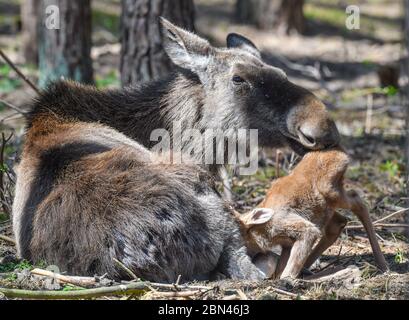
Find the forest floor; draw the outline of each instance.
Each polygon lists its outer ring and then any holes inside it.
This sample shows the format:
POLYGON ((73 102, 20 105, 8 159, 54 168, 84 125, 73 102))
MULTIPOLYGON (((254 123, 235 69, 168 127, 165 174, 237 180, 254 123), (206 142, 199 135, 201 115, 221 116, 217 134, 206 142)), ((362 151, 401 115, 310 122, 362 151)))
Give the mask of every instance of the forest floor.
MULTIPOLYGON (((308 21, 308 33, 304 36, 277 34, 271 31, 260 31, 249 25, 237 25, 233 16, 234 5, 232 0, 197 0, 197 31, 216 45, 222 46, 228 32, 237 32, 248 36, 261 49, 266 60, 285 70, 293 81, 308 88, 326 102, 342 135, 343 143, 352 159, 346 181, 347 185, 359 190, 369 206, 372 219, 376 221, 406 207, 404 147, 405 129, 405 113, 398 90, 392 87, 380 88, 377 71, 384 65, 399 65, 402 53, 400 24, 402 10, 398 1, 383 0, 375 1, 353 1, 361 7, 361 30, 351 31, 345 30, 345 11, 336 0, 307 0, 305 11, 308 21)), ((196 299, 409 299, 409 240, 404 236, 403 213, 398 213, 376 224, 378 239, 392 271, 382 275, 375 266, 369 243, 363 230, 354 228, 356 219, 346 212, 351 222, 338 241, 326 251, 312 271, 330 274, 341 270, 339 276, 306 281, 301 280, 294 284, 271 280, 258 283, 243 281, 223 281, 194 284, 210 287, 204 291, 196 292, 187 298, 196 299)), ((118 74, 119 56, 118 31, 119 1, 102 0, 94 3, 94 44, 93 53, 96 85, 101 88, 119 86, 118 74)), ((284 150, 266 150, 261 154, 260 167, 256 175, 248 177, 233 176, 233 190, 236 196, 236 207, 240 211, 248 210, 260 202, 271 182, 278 176, 286 175, 298 160, 291 151, 284 150)), ((59 285, 30 274, 27 270, 35 267, 24 261, 14 261, 15 247, 11 242, 0 239, 0 287, 32 289, 58 289, 69 291, 77 289, 71 285, 59 285)), ((8 172, 13 180, 12 165, 18 157, 24 130, 24 121, 19 114, 0 102, 0 124, 2 132, 14 134, 5 151, 6 160, 1 169, 3 173, 8 172)), ((19 14, 14 5, 9 5, 7 17, 0 14, 0 45, 31 79, 37 78, 37 68, 24 64, 18 53, 19 42, 10 13, 19 14)), ((0 98, 22 108, 35 95, 8 66, 0 62, 0 98)), ((136 294, 126 295, 125 298, 150 299, 169 299, 168 290, 148 288, 136 294)), ((5 213, 0 214, 0 235, 12 237, 10 219, 5 213)), ((10 194, 6 195, 6 202, 11 203, 12 189, 10 194)), ((107 296, 102 299, 113 299, 107 296)))

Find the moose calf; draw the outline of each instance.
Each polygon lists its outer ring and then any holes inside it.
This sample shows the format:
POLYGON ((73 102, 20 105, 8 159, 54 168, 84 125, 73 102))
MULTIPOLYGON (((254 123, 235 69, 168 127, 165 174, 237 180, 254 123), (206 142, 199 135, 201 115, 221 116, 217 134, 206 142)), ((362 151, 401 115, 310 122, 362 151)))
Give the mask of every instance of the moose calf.
POLYGON ((242 215, 237 214, 248 249, 251 256, 261 253, 268 253, 266 249, 279 244, 282 248, 282 253, 278 265, 268 256, 260 254, 254 262, 267 274, 271 274, 271 269, 275 269, 275 276, 282 278, 296 278, 304 267, 308 267, 329 247, 336 241, 348 221, 340 214, 334 211, 338 208, 349 209, 357 216, 362 223, 368 235, 377 264, 382 271, 386 271, 388 267, 377 241, 367 208, 359 196, 354 190, 346 191, 343 186, 343 178, 349 161, 347 155, 341 149, 332 149, 325 151, 315 151, 307 153, 291 174, 275 181, 269 190, 266 197, 260 204, 258 209, 242 215), (314 247, 314 243, 320 238, 318 244, 314 247))

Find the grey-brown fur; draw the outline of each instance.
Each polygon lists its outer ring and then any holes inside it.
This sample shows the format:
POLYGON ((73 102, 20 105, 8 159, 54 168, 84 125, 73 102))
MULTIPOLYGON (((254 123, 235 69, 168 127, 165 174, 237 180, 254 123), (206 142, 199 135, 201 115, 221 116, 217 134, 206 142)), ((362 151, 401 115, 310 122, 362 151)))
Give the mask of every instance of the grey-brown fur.
POLYGON ((251 262, 243 243, 238 227, 229 210, 213 188, 212 182, 207 173, 195 165, 163 164, 160 158, 118 132, 103 125, 62 122, 51 117, 35 121, 28 133, 22 160, 17 169, 18 174, 16 196, 13 211, 14 229, 20 257, 37 262, 44 261, 72 274, 89 275, 108 273, 111 277, 122 278, 128 276, 114 263, 114 258, 120 260, 140 278, 152 281, 174 282, 180 273, 183 280, 207 278, 214 272, 221 272, 230 277, 258 279, 263 276, 251 262), (41 139, 31 139, 41 134, 41 139), (93 137, 87 135, 91 130, 93 137), (29 181, 28 187, 23 185, 29 181))

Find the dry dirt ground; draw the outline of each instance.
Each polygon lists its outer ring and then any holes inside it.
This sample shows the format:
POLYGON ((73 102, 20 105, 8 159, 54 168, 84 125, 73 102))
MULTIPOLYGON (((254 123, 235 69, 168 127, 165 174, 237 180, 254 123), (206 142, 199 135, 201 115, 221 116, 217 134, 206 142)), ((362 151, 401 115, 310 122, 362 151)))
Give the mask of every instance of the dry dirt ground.
MULTIPOLYGON (((400 25, 402 18, 400 1, 381 0, 373 1, 349 1, 361 7, 361 30, 349 31, 344 28, 345 13, 340 0, 307 1, 305 13, 308 18, 308 32, 306 36, 276 34, 272 31, 260 31, 249 25, 237 25, 234 19, 232 0, 197 0, 197 31, 217 45, 222 45, 228 32, 239 32, 251 38, 261 49, 266 60, 284 69, 293 81, 312 90, 327 103, 341 133, 344 145, 353 159, 347 175, 347 184, 359 190, 368 203, 373 221, 381 219, 406 207, 404 147, 405 121, 401 98, 394 88, 383 89, 379 87, 377 71, 381 65, 393 63, 399 65, 402 54, 400 25)), ((379 221, 376 228, 381 247, 390 265, 390 274, 380 274, 375 267, 368 241, 362 229, 348 228, 334 245, 326 251, 312 271, 330 274, 344 269, 338 277, 311 281, 301 280, 293 284, 276 281, 266 281, 262 283, 227 281, 200 284, 210 288, 183 298, 199 299, 409 299, 409 242, 404 235, 403 214, 396 214, 383 221, 379 221)), ((95 24, 93 57, 98 87, 118 87, 118 44, 117 17, 119 13, 118 1, 101 1, 94 1, 95 21, 104 23, 95 24)), ((260 169, 256 175, 249 177, 239 177, 231 170, 237 210, 244 211, 253 207, 260 201, 273 179, 288 173, 298 160, 289 150, 264 150, 260 159, 260 169)), ((29 263, 13 261, 14 245, 0 239, 0 286, 31 289, 52 289, 75 290, 71 285, 59 285, 31 275, 27 270, 33 268, 29 263)), ((5 150, 6 164, 1 171, 9 173, 12 180, 12 166, 18 154, 23 132, 23 119, 11 109, 1 105, 0 124, 3 133, 14 132, 13 138, 5 150)), ((34 93, 0 62, 0 98, 23 108, 34 93)), ((13 32, 12 22, 0 16, 0 45, 31 79, 37 79, 36 69, 24 64, 18 53, 19 36, 13 32)), ((148 299, 167 299, 169 290, 149 288, 125 298, 148 299)), ((11 237, 11 224, 3 214, 0 223, 0 234, 11 237)), ((359 225, 351 215, 346 212, 351 221, 348 227, 359 225)))

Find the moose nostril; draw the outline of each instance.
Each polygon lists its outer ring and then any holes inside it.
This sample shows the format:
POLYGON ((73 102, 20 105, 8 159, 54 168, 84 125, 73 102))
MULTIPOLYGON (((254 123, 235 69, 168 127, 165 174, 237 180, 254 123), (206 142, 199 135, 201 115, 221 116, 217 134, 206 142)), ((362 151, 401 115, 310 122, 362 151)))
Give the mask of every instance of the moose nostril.
POLYGON ((309 132, 309 130, 305 128, 299 128, 298 131, 298 135, 301 142, 304 146, 309 147, 315 147, 317 143, 311 132, 309 132))
POLYGON ((314 144, 315 144, 315 142, 314 138, 310 136, 307 134, 303 133, 304 137, 309 143, 314 144))

